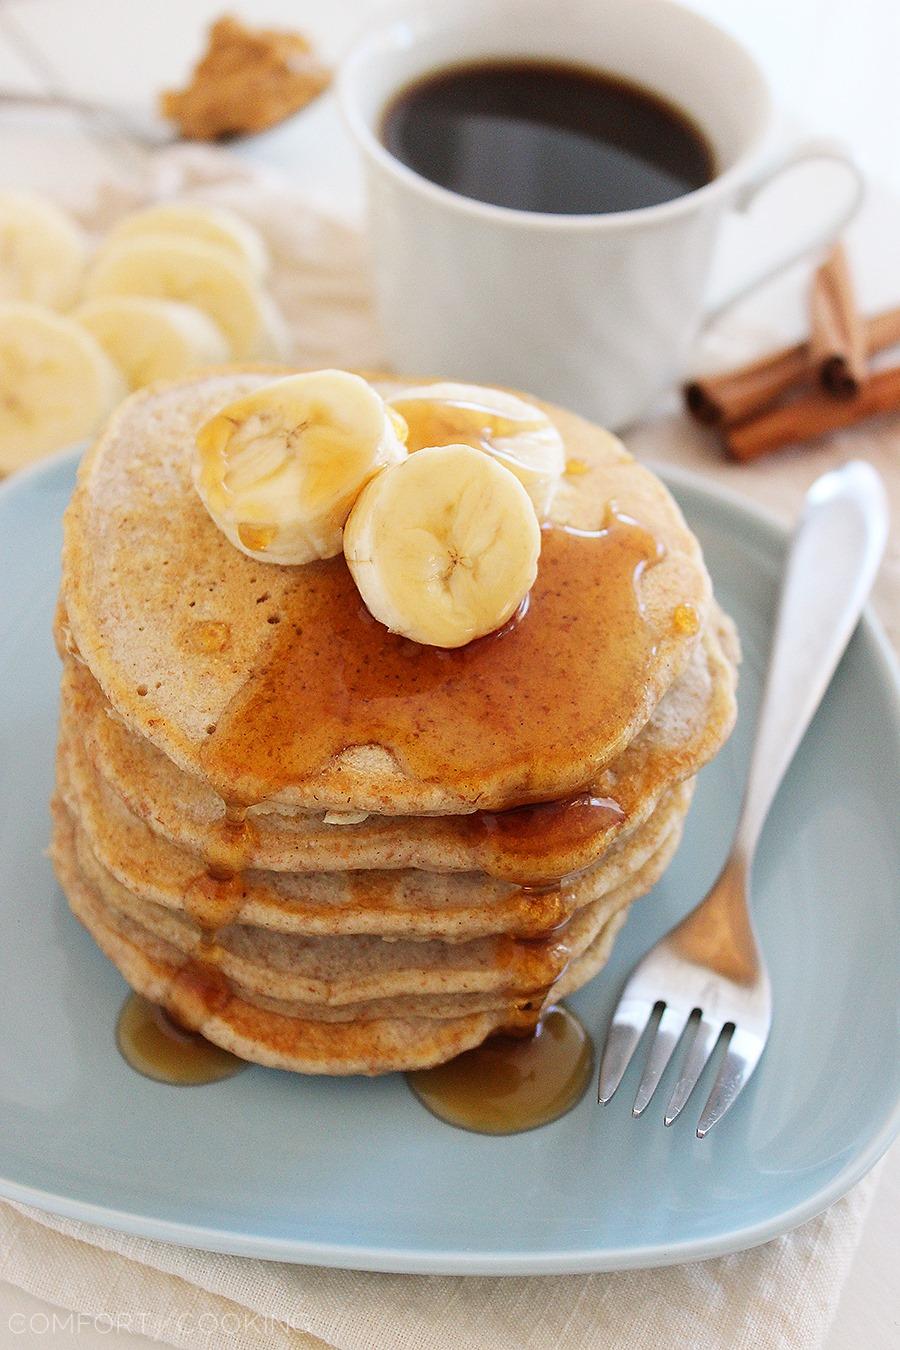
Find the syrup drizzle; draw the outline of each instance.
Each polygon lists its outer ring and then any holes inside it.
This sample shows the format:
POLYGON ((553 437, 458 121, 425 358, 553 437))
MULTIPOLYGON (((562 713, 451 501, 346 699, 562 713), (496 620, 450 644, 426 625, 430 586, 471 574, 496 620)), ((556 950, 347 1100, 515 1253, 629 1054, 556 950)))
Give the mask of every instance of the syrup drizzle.
POLYGON ((242 877, 256 839, 256 827, 244 808, 226 803, 215 857, 183 890, 184 913, 199 927, 199 940, 193 952, 171 974, 164 1006, 153 1004, 135 994, 124 1004, 117 1030, 117 1044, 126 1061, 140 1072, 159 1081, 178 1085, 207 1083, 235 1074, 247 1063, 182 1026, 179 1015, 200 1024, 211 1014, 222 1013, 233 997, 230 983, 218 965, 220 931, 239 920, 246 894, 242 877))
POLYGON ((700 627, 700 620, 697 611, 693 605, 681 603, 675 606, 672 613, 672 627, 674 632, 690 636, 696 635, 700 627))
MULTIPOLYGON (((464 819, 469 830, 500 843, 521 874, 552 847, 576 846, 622 822, 622 808, 612 799, 583 792, 559 802, 536 801, 531 766, 571 759, 571 747, 613 734, 638 710, 655 645, 640 606, 640 578, 662 555, 657 541, 636 522, 613 512, 602 530, 545 529, 538 579, 527 603, 502 631, 453 652, 421 646, 390 634, 365 611, 342 557, 299 568, 263 661, 209 733, 203 754, 205 771, 227 804, 215 856, 185 890, 185 910, 202 932, 197 951, 172 974, 169 1002, 191 1022, 225 1009, 233 993, 217 962, 217 933, 239 919, 245 894, 241 875, 252 860, 257 830, 246 809, 251 803, 313 776, 348 746, 380 744, 392 751, 403 768, 418 780, 438 782, 475 800, 485 778, 517 778, 517 805, 506 811, 478 811, 464 819)), ((518 993, 511 1001, 509 1025, 526 1035, 498 1037, 442 1067, 407 1076, 414 1091, 442 1119, 490 1133, 516 1132, 557 1118, 581 1097, 593 1063, 590 1040, 573 1015, 561 1007, 541 1012, 544 1000, 570 959, 568 898, 561 886, 545 893, 524 887, 514 903, 516 927, 496 942, 496 958, 518 993)), ((176 1024, 168 1013, 134 997, 120 1016, 118 1043, 130 1064, 167 1082, 208 1081, 237 1071, 244 1063, 176 1024), (183 1066, 211 1054, 215 1065, 183 1066)), ((476 408, 468 410, 474 444, 523 429, 476 408)), ((227 626, 207 621, 191 628, 191 644, 198 650, 221 650, 231 638, 227 626)), ((466 439, 457 424, 449 438, 466 439)))
MULTIPOLYGON (((222 795, 247 804, 308 780, 347 747, 379 743, 392 752, 403 769, 419 781, 438 783, 475 802, 485 783, 500 777, 518 784, 511 806, 541 798, 537 777, 571 763, 573 748, 615 736, 642 707, 655 645, 640 605, 640 578, 662 555, 656 539, 634 521, 613 513, 606 528, 593 532, 546 528, 538 574, 526 611, 500 632, 451 651, 418 645, 389 632, 366 612, 342 557, 299 567, 264 659, 231 702, 203 747, 203 769, 222 795)), ((570 819, 581 821, 586 803, 580 799, 570 819)), ((534 836, 526 817, 520 817, 525 835, 534 836)))
POLYGON ((439 1066, 406 1074, 407 1083, 420 1102, 442 1121, 480 1134, 503 1135, 527 1131, 560 1118, 581 1100, 593 1071, 593 1047, 586 1029, 570 1010, 561 1005, 547 1008, 534 1032, 526 1037, 499 1035, 439 1066))
POLYGON ((498 812, 480 811, 464 819, 469 832, 474 837, 496 840, 501 852, 489 870, 526 885, 541 880, 548 856, 569 852, 623 822, 626 815, 620 804, 610 797, 601 798, 587 792, 562 800, 538 803, 498 812), (529 867, 536 869, 529 875, 529 867))
POLYGON ((390 406, 403 417, 408 429, 407 448, 410 454, 427 447, 464 444, 498 454, 497 441, 539 429, 544 420, 502 414, 473 398, 443 398, 433 401, 428 398, 393 398, 390 406))
POLYGON ((214 1082, 233 1076, 248 1066, 246 1062, 200 1036, 181 1027, 166 1010, 133 992, 126 1000, 119 1015, 116 1030, 117 1046, 125 1061, 139 1073, 156 1081, 172 1085, 200 1085, 214 1082))
POLYGON ((526 886, 518 886, 508 901, 510 915, 507 925, 507 931, 511 937, 525 939, 539 939, 549 932, 555 931, 572 916, 574 902, 568 889, 563 884, 549 887, 537 888, 526 886))
POLYGON ((193 651, 200 653, 217 653, 223 651, 229 644, 231 636, 230 625, 224 622, 213 620, 195 620, 186 628, 183 639, 187 647, 193 651))
POLYGON ((196 876, 185 889, 183 896, 185 912, 205 934, 213 935, 223 928, 236 922, 240 915, 244 899, 244 888, 240 874, 212 863, 207 869, 196 876))

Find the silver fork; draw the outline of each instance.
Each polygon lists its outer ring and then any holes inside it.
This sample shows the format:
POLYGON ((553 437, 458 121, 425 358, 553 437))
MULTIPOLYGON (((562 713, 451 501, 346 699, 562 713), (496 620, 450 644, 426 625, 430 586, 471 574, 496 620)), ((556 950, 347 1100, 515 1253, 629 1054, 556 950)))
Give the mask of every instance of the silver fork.
POLYGON ((854 630, 874 580, 887 538, 888 516, 884 488, 875 470, 865 462, 854 461, 817 479, 809 491, 791 545, 783 581, 778 616, 743 806, 728 861, 707 896, 647 954, 630 975, 613 1016, 599 1071, 598 1100, 605 1104, 613 1095, 656 1008, 662 1009, 632 1110, 636 1117, 646 1109, 689 1021, 694 1029, 663 1120, 669 1126, 682 1111, 724 1032, 724 1056, 696 1131, 701 1139, 730 1108, 756 1068, 769 1035, 772 1014, 769 976, 756 940, 748 904, 754 856, 763 825, 778 788, 854 630))

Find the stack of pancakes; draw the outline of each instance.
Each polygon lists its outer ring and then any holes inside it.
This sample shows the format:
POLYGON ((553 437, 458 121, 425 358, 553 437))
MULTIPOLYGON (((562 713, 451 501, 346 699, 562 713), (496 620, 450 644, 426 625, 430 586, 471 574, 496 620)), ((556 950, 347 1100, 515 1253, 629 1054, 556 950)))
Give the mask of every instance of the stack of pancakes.
POLYGON ((57 641, 64 661, 53 858, 72 909, 136 991, 165 1006, 178 1021, 246 1059, 303 1072, 370 1073, 438 1064, 499 1030, 528 1028, 547 1004, 580 987, 603 966, 631 903, 655 885, 677 848, 698 769, 719 749, 734 723, 736 647, 732 626, 716 607, 698 546, 664 487, 607 433, 560 409, 545 409, 562 432, 571 466, 554 502, 554 525, 588 533, 602 528, 613 503, 617 519, 637 521, 658 548, 652 565, 633 572, 638 602, 610 608, 636 630, 591 625, 573 586, 560 628, 559 605, 542 608, 540 570, 533 606, 518 622, 531 643, 532 666, 491 688, 492 639, 473 657, 431 653, 425 682, 415 645, 383 634, 384 650, 409 669, 394 704, 385 694, 385 671, 365 672, 379 696, 366 699, 346 643, 362 616, 310 607, 317 576, 353 605, 342 558, 295 569, 258 563, 237 551, 211 521, 191 484, 195 432, 212 413, 273 377, 271 372, 233 370, 143 392, 126 402, 83 464, 66 523, 57 641), (322 724, 347 727, 348 741, 300 776, 286 770, 285 748, 319 732, 298 722, 293 695, 301 679, 322 690, 322 724), (611 705, 582 696, 583 671, 616 673, 618 651, 634 653, 640 624, 640 667, 611 705), (391 710, 416 696, 421 755, 391 732, 391 710), (446 741, 449 707, 455 751, 442 772, 423 773, 428 745, 446 741), (442 724, 431 732, 422 712, 440 693, 442 724), (347 709, 334 708, 335 689, 350 690, 347 709), (592 644, 576 662, 582 631, 592 644))

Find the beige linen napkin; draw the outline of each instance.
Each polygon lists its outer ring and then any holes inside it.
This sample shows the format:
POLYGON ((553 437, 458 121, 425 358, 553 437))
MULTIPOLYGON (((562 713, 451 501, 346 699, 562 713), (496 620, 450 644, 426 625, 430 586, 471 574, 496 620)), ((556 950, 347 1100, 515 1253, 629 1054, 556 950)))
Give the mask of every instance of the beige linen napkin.
MULTIPOLYGON (((772 1243, 730 1257, 656 1270, 610 1274, 499 1279, 386 1275, 305 1267, 212 1254, 132 1237, 10 1204, 0 1204, 0 1277, 62 1308, 174 1345, 252 1350, 329 1346, 344 1350, 446 1350, 447 1346, 489 1350, 640 1350, 657 1346, 724 1350, 812 1350, 826 1335, 858 1242, 875 1184, 874 1173, 825 1213, 772 1243)), ((338 364, 374 369, 384 365, 381 341, 372 315, 365 249, 356 231, 311 209, 297 190, 212 151, 189 148, 165 152, 149 168, 145 196, 184 195, 234 206, 261 228, 274 252, 273 289, 292 330, 295 361, 308 364, 338 364)), ((825 468, 854 456, 868 457, 886 477, 895 513, 900 507, 899 425, 894 418, 744 468, 719 459, 707 435, 670 411, 626 437, 632 450, 643 458, 690 466, 786 518, 793 516, 809 482, 825 468)), ((900 643, 900 553, 895 536, 876 597, 896 647, 900 643)), ((725 366, 750 354, 739 324, 734 322, 707 341, 709 357, 725 366)), ((109 189, 84 218, 98 229, 136 203, 133 190, 109 189)))
POLYGON ((0 1276, 45 1299, 179 1347, 227 1347, 231 1350, 311 1350, 324 1344, 344 1350, 657 1350, 791 1350, 819 1346, 832 1317, 861 1232, 875 1184, 873 1174, 819 1218, 764 1246, 728 1257, 656 1270, 575 1276, 483 1278, 404 1276, 300 1267, 183 1249, 49 1216, 23 1207, 0 1204, 0 1276))

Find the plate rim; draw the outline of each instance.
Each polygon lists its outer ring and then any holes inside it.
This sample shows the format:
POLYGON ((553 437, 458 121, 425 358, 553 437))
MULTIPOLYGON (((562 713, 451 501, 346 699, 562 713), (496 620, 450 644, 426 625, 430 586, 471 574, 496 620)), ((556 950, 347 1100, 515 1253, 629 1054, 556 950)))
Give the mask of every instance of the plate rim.
MULTIPOLYGON (((469 1252, 450 1249, 425 1251, 397 1246, 374 1249, 370 1246, 261 1235, 150 1217, 90 1201, 83 1201, 0 1176, 0 1198, 58 1216, 111 1229, 132 1236, 220 1253, 297 1264, 391 1273, 447 1275, 505 1275, 572 1274, 661 1267, 730 1254, 764 1243, 805 1223, 837 1201, 873 1167, 900 1131, 900 1095, 867 1145, 848 1160, 832 1179, 795 1205, 769 1218, 700 1238, 617 1247, 587 1247, 561 1252, 469 1252)), ((680 466, 643 460, 667 485, 738 512, 783 549, 791 531, 771 513, 742 497, 737 491, 680 466)), ((867 605, 860 623, 876 657, 891 704, 895 729, 900 735, 900 664, 871 605, 867 605)), ((0 505, 11 495, 79 460, 83 446, 58 452, 9 475, 0 485, 0 505)))

